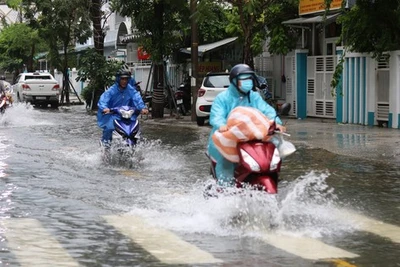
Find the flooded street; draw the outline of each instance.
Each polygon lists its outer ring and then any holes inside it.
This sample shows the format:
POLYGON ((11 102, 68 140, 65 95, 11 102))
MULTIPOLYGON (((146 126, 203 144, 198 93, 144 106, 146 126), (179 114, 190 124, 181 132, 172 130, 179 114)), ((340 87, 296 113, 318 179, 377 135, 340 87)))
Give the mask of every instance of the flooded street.
MULTIPOLYGON (((21 104, 9 109, 0 119, 0 252, 1 266, 400 266, 400 166, 397 161, 400 156, 393 152, 391 161, 377 161, 366 154, 375 150, 366 135, 343 133, 328 136, 325 129, 314 130, 293 126, 290 139, 299 150, 283 162, 278 195, 274 196, 257 193, 235 195, 206 199, 203 195, 204 184, 212 182, 205 150, 210 128, 180 123, 173 124, 159 123, 153 120, 142 120, 142 129, 145 142, 139 145, 136 156, 107 165, 103 163, 99 142, 101 132, 96 123, 95 116, 88 115, 83 106, 62 107, 58 110, 36 109, 21 104), (347 152, 343 154, 321 148, 328 142, 336 148, 347 152), (366 153, 365 157, 351 157, 352 153, 366 153), (313 147, 310 142, 321 142, 321 146, 313 147)), ((400 138, 392 141, 397 145, 400 138)))

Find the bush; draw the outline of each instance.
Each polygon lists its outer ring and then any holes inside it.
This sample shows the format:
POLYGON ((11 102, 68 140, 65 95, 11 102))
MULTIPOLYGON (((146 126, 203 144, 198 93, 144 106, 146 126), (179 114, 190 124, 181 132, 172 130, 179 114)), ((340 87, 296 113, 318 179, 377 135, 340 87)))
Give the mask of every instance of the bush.
POLYGON ((87 49, 81 59, 79 66, 78 76, 76 81, 83 81, 81 82, 89 81, 88 86, 83 89, 81 94, 87 105, 88 106, 92 106, 92 109, 96 109, 97 105, 96 104, 98 100, 104 89, 112 85, 115 81, 115 75, 118 70, 122 67, 123 63, 115 60, 107 60, 104 56, 99 54, 95 49, 87 49))

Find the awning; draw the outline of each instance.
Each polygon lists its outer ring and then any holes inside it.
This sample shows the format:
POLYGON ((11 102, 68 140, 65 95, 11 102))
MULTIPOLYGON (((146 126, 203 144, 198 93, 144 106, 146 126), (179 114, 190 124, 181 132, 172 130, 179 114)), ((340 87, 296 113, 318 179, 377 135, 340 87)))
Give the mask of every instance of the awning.
POLYGON ((133 42, 138 41, 139 37, 139 35, 136 31, 135 33, 128 34, 122 35, 124 36, 119 36, 119 40, 121 44, 126 44, 130 42, 133 42))
POLYGON ((335 13, 337 14, 327 15, 324 21, 324 15, 320 15, 312 17, 300 17, 298 18, 285 21, 282 22, 282 24, 290 25, 303 24, 323 23, 329 23, 335 21, 336 19, 340 14, 341 13, 335 13))
MULTIPOLYGON (((198 46, 198 56, 203 56, 204 53, 209 52, 213 50, 222 46, 227 45, 232 43, 238 39, 238 37, 233 37, 225 39, 212 43, 198 46)), ((191 54, 191 47, 187 47, 189 48, 181 48, 180 51, 181 52, 188 54, 191 54)))

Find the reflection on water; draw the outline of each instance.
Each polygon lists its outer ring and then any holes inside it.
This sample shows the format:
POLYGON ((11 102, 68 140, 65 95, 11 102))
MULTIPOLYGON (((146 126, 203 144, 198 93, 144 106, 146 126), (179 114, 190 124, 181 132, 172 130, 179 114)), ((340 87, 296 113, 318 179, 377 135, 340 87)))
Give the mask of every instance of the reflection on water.
POLYGON ((368 137, 366 134, 353 134, 345 133, 347 134, 341 133, 337 133, 335 139, 337 143, 338 148, 345 148, 357 146, 365 147, 368 143, 369 142, 368 137))

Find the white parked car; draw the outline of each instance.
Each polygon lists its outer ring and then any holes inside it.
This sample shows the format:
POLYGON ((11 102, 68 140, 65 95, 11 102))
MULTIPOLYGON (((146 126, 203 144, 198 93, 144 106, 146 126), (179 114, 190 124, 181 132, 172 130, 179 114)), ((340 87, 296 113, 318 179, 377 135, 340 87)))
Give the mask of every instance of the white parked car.
POLYGON ((15 94, 19 102, 29 102, 34 105, 46 105, 50 104, 52 108, 58 108, 59 104, 60 90, 60 86, 57 80, 49 73, 30 72, 32 73, 22 73, 18 75, 13 85, 12 85, 14 93, 15 94))
POLYGON ((220 92, 224 91, 228 88, 230 84, 229 77, 229 73, 220 72, 218 73, 208 73, 204 78, 201 86, 198 92, 196 104, 196 115, 197 125, 202 126, 204 125, 206 119, 208 119, 210 114, 211 106, 215 98, 220 92))

